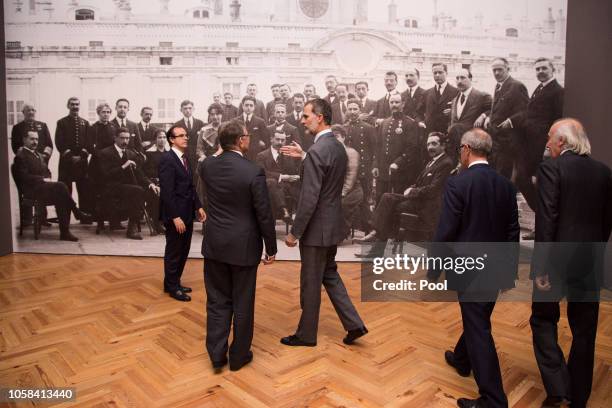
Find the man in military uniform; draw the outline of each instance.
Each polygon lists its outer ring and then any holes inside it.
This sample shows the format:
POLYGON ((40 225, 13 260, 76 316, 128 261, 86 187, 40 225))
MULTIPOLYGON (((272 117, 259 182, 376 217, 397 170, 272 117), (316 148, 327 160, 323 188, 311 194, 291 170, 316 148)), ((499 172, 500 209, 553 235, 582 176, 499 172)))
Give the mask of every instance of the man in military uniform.
POLYGON ((348 99, 347 106, 347 118, 348 120, 344 126, 347 132, 345 145, 354 149, 358 152, 360 158, 357 179, 360 184, 364 192, 362 202, 359 207, 362 223, 362 230, 367 233, 369 229, 371 214, 369 207, 369 200, 371 199, 372 187, 372 167, 374 159, 376 144, 375 128, 359 118, 362 111, 362 106, 357 98, 348 99))
POLYGON ((126 98, 121 98, 116 101, 116 116, 112 121, 117 129, 122 128, 127 128, 130 133, 130 138, 128 148, 139 154, 138 160, 142 163, 145 158, 144 151, 142 144, 142 139, 136 123, 127 119, 127 114, 129 110, 129 102, 126 98))
MULTIPOLYGON (((88 171, 87 160, 89 156, 93 151, 93 139, 89 122, 79 116, 80 104, 80 100, 75 97, 70 97, 67 103, 67 107, 69 110, 69 115, 57 121, 55 136, 55 143, 60 155, 58 170, 58 181, 63 182, 72 193, 72 183, 75 182, 78 195, 79 207, 83 210, 91 213, 93 208, 93 196, 88 178, 88 171)), ((82 219, 80 223, 84 223, 82 219)))
POLYGON ((416 122, 403 114, 401 94, 390 95, 389 103, 391 111, 391 116, 380 123, 378 139, 378 147, 376 152, 372 174, 377 179, 376 201, 377 203, 384 192, 401 191, 412 183, 418 171, 419 158, 418 151, 418 132, 416 122))
POLYGON ((25 104, 22 109, 24 120, 13 126, 11 134, 11 144, 13 152, 17 154, 19 150, 23 145, 23 140, 29 131, 35 131, 38 135, 37 152, 40 154, 47 164, 53 151, 53 143, 46 123, 35 120, 36 109, 31 104, 25 104))

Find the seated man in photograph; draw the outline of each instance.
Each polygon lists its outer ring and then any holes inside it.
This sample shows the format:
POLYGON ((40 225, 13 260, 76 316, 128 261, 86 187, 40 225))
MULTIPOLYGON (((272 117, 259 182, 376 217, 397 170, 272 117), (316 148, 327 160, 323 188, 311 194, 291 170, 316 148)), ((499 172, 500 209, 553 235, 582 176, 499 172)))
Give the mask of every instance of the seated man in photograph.
POLYGON ((103 198, 107 201, 106 206, 113 206, 112 211, 116 213, 127 213, 129 221, 126 235, 128 239, 143 240, 138 231, 138 224, 144 207, 145 191, 151 190, 159 196, 159 188, 146 177, 141 169, 137 164, 137 154, 128 148, 130 137, 130 131, 126 128, 120 128, 117 133, 114 144, 98 152, 100 178, 102 183, 101 187, 103 198))
POLYGON ((78 241, 77 237, 72 234, 69 229, 71 210, 78 220, 91 219, 90 215, 79 210, 64 183, 51 181, 51 174, 44 158, 38 151, 39 136, 37 131, 31 130, 23 138, 23 144, 14 159, 14 172, 16 185, 24 197, 40 201, 44 205, 55 205, 58 218, 60 231, 60 240, 69 241, 78 241))
POLYGON ((300 160, 279 153, 279 149, 287 143, 287 134, 280 132, 275 132, 271 139, 271 147, 257 154, 256 163, 265 170, 266 181, 271 200, 272 212, 275 218, 281 218, 288 223, 292 222, 289 205, 286 197, 290 197, 294 203, 297 202, 300 190, 300 179, 299 172, 300 160))
MULTIPOLYGON (((162 154, 169 149, 167 142, 166 134, 163 129, 156 129, 156 133, 155 144, 145 151, 147 159, 144 165, 144 174, 157 186, 159 186, 159 173, 158 175, 159 164, 162 154)), ((150 216, 152 225, 155 232, 162 235, 165 231, 164 227, 159 220, 159 195, 153 190, 148 190, 146 200, 147 210, 150 216)))
MULTIPOLYGON (((417 214, 421 223, 431 227, 432 236, 440 214, 442 192, 445 182, 454 166, 452 161, 445 152, 445 148, 447 141, 444 134, 439 132, 431 132, 427 140, 427 150, 430 160, 418 176, 416 182, 405 190, 403 194, 384 193, 373 214, 373 230, 363 238, 354 240, 360 242, 385 241, 396 236, 398 226, 399 216, 402 212, 417 214)), ((356 254, 356 256, 363 256, 363 254, 356 254)))

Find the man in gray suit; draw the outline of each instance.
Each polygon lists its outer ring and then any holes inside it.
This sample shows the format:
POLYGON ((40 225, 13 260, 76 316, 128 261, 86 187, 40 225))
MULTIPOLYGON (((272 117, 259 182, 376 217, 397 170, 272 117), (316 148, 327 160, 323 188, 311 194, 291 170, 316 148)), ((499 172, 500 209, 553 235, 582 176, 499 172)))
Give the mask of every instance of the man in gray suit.
POLYGON ((343 340, 345 344, 352 344, 355 340, 368 332, 364 324, 351 301, 337 269, 335 258, 338 244, 344 239, 341 199, 348 159, 344 147, 334 136, 330 128, 332 117, 331 105, 323 99, 313 99, 305 105, 302 120, 307 132, 314 136, 314 143, 305 154, 298 145, 281 147, 281 153, 296 157, 302 157, 302 184, 296 214, 291 232, 286 238, 287 247, 295 247, 299 238, 299 247, 301 260, 300 285, 300 300, 302 314, 295 334, 282 338, 281 343, 290 346, 316 346, 322 283, 325 288, 347 334, 343 340))

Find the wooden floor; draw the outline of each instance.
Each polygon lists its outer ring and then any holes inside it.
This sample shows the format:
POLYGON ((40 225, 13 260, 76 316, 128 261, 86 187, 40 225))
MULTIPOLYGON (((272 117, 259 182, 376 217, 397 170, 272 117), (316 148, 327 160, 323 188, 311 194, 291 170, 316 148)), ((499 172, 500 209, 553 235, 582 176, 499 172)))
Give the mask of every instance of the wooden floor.
MULTIPOLYGON (((76 387, 76 402, 51 405, 85 407, 374 407, 453 407, 457 397, 478 395, 474 379, 458 377, 444 362, 443 351, 453 345, 461 330, 457 303, 359 303, 359 264, 341 264, 340 269, 350 293, 370 331, 356 346, 346 346, 341 342, 344 332, 326 296, 322 307, 318 346, 314 348, 288 348, 279 344, 279 337, 293 333, 299 316, 299 263, 288 262, 260 268, 258 279, 253 363, 234 373, 226 369, 220 374, 214 375, 204 348, 205 323, 202 260, 190 260, 182 282, 194 288, 192 303, 177 302, 161 293, 162 263, 161 259, 88 256, 31 255, 19 254, 0 258, 0 386, 5 387, 76 387)), ((499 303, 494 314, 494 334, 500 358, 506 392, 512 407, 537 407, 545 396, 532 351, 528 303, 499 303)), ((612 407, 612 304, 601 305, 591 407, 612 407)), ((562 318, 559 336, 563 349, 567 352, 571 338, 567 320, 562 318)), ((51 406, 28 402, 10 406, 51 406)))

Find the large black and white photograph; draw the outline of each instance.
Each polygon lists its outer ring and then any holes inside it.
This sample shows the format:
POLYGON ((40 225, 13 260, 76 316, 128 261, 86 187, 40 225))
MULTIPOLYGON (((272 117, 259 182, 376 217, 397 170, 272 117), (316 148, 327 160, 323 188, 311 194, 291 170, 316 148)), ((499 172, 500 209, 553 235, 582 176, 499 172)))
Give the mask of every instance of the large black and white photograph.
MULTIPOLYGON (((363 258, 365 244, 390 241, 431 242, 441 214, 443 188, 449 176, 459 169, 463 135, 472 128, 484 128, 492 137, 491 165, 517 188, 521 243, 532 246, 537 195, 534 176, 545 155, 547 133, 554 121, 563 117, 567 0, 423 0, 4 0, 6 84, 14 246, 16 252, 153 256, 163 256, 168 224, 160 207, 160 162, 179 138, 185 142, 182 164, 205 213, 209 204, 210 180, 203 180, 207 162, 221 153, 219 130, 229 123, 240 123, 249 136, 243 155, 263 170, 278 241, 276 259, 299 260, 298 248, 285 245, 301 201, 310 199, 302 188, 302 160, 316 140, 304 113, 309 101, 321 98, 331 105, 331 130, 346 152, 347 162, 342 195, 343 242, 338 246, 337 260, 349 261, 363 258), (185 134, 166 134, 172 127, 184 129, 185 134)), ((196 214, 188 256, 201 257, 202 239, 206 240, 205 215, 196 214)))

